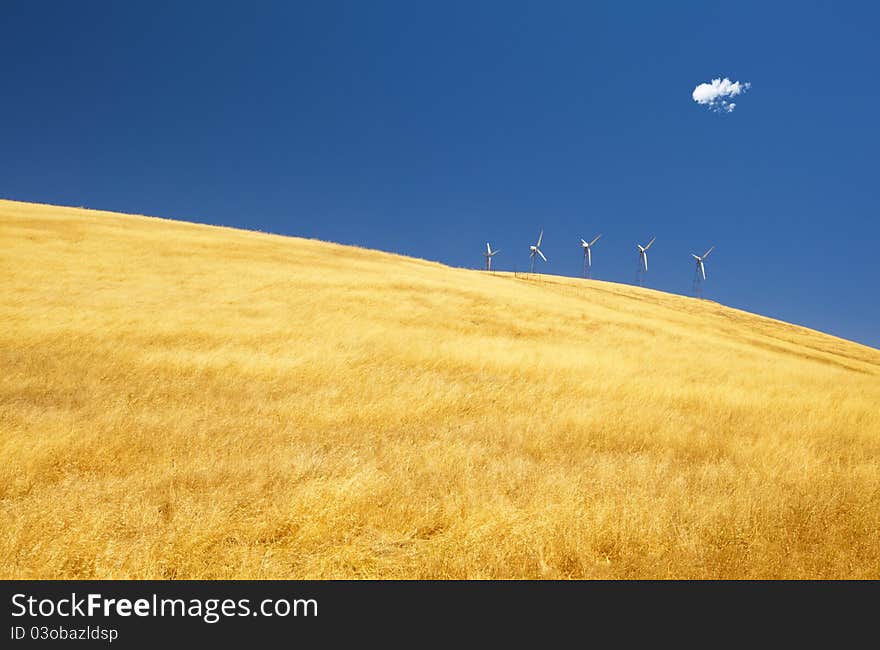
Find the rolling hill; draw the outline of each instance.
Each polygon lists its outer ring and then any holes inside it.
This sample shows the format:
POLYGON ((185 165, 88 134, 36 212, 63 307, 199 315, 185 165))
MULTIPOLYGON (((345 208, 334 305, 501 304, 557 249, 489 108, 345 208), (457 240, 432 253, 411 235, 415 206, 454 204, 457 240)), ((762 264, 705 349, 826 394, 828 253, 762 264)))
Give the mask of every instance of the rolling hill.
POLYGON ((0 507, 1 578, 880 578, 880 351, 807 329, 691 298, 605 282, 486 273, 325 242, 115 213, 0 201, 0 507))

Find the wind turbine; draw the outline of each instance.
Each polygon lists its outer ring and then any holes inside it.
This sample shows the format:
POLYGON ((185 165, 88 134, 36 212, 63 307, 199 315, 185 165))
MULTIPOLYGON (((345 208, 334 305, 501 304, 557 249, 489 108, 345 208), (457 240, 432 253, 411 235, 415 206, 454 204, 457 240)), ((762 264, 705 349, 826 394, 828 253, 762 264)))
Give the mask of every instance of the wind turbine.
POLYGON ((486 253, 483 253, 483 255, 486 259, 486 270, 491 272, 492 257, 501 251, 497 250, 493 251, 488 241, 486 244, 486 253))
POLYGON ((702 298, 702 282, 706 280, 706 274, 704 261, 714 249, 714 245, 701 256, 691 253, 692 257, 696 260, 696 267, 694 281, 694 286, 695 292, 702 298))
POLYGON ((714 249, 714 245, 701 256, 691 253, 692 257, 696 260, 696 265, 697 273, 701 275, 703 280, 706 280, 706 274, 705 270, 704 261, 714 249))
POLYGON ((530 272, 534 273, 535 259, 536 254, 538 255, 546 262, 548 261, 540 249, 541 244, 543 235, 543 229, 541 229, 538 240, 536 244, 530 246, 530 272))
POLYGON ((648 268, 648 263, 647 252, 657 237, 652 237, 652 239, 644 246, 637 244, 639 256, 638 276, 640 287, 643 283, 643 274, 647 272, 648 268))
POLYGON ((602 235, 600 234, 595 237, 592 241, 588 243, 583 239, 581 239, 581 244, 584 251, 584 277, 587 277, 588 270, 591 270, 591 247, 600 239, 602 235))

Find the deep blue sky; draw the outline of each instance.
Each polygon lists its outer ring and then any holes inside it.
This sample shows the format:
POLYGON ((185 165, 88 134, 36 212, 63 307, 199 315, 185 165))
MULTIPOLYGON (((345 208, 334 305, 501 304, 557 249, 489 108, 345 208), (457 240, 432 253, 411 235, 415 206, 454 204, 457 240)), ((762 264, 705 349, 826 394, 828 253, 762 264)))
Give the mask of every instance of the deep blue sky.
POLYGON ((878 185, 880 13, 877 3, 798 3, 376 2, 180 3, 1 2, 0 197, 148 214, 324 239, 393 251, 462 266, 480 266, 486 239, 499 249, 498 268, 527 268, 528 246, 544 226, 548 272, 577 276, 582 262, 579 238, 605 233, 595 250, 594 278, 633 283, 637 242, 658 236, 650 255, 649 287, 688 294, 694 274, 689 254, 718 244, 708 263, 707 298, 880 347, 880 307, 876 261, 880 240, 878 185), (690 98, 695 85, 720 76, 753 84, 730 115, 713 113, 690 98))

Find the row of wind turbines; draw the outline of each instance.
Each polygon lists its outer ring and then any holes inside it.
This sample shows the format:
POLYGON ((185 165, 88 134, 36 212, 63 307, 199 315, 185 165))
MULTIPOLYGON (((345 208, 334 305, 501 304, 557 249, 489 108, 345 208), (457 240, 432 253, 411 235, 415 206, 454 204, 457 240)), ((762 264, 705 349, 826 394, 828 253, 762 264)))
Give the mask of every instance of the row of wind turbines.
MULTIPOLYGON (((690 253, 696 264, 694 283, 696 291, 699 284, 707 279, 705 260, 715 248, 714 244, 702 255, 690 253)), ((636 244, 638 255, 638 279, 640 286, 643 282, 643 276, 648 270, 648 257, 647 252, 655 241, 657 237, 652 237, 646 245, 636 244)), ((590 277, 592 262, 592 249, 603 235, 599 234, 590 243, 581 237, 580 242, 583 252, 584 258, 583 265, 583 277, 590 277)), ((535 244, 529 246, 530 268, 530 273, 534 273, 536 258, 540 257, 546 264, 548 260, 540 248, 542 243, 543 235, 542 228, 535 244)), ((488 241, 484 255, 487 271, 492 271, 492 259, 501 251, 493 249, 488 241)))

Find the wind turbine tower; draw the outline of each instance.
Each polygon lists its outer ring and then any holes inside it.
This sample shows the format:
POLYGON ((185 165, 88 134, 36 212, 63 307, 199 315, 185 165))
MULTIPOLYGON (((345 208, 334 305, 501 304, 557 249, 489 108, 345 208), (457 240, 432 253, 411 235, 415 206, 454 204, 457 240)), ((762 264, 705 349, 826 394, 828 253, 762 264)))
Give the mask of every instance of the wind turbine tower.
POLYGON ((595 237, 592 241, 588 243, 583 239, 581 239, 581 243, 584 253, 584 263, 583 276, 584 278, 591 277, 591 249, 601 237, 601 234, 595 237))
POLYGON ((691 253, 696 262, 695 274, 693 284, 695 297, 702 298, 702 292, 703 284, 707 277, 705 267, 705 260, 714 249, 714 245, 701 256, 691 253))
POLYGON ((491 272, 492 268, 492 258, 500 251, 498 250, 493 251, 488 241, 486 244, 486 252, 482 254, 486 259, 486 270, 491 272))
POLYGON ((639 258, 638 259, 637 280, 638 286, 644 286, 644 277, 648 270, 648 261, 647 252, 657 237, 652 237, 652 239, 644 246, 637 244, 639 258))
POLYGON ((540 249, 541 244, 543 235, 543 229, 541 229, 538 239, 536 244, 530 246, 530 273, 534 273, 535 261, 536 255, 540 256, 544 261, 544 263, 548 261, 540 249))

